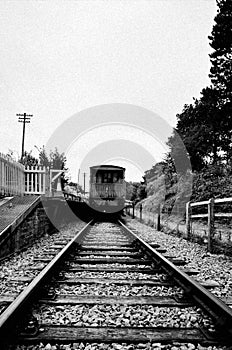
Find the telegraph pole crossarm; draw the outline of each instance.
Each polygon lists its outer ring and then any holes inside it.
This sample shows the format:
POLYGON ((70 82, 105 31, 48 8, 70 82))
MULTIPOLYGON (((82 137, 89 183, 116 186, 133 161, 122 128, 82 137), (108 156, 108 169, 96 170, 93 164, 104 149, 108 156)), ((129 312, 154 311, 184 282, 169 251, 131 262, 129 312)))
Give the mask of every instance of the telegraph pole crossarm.
POLYGON ((26 123, 30 123, 30 118, 34 115, 23 113, 24 114, 19 114, 19 113, 15 115, 19 117, 18 122, 22 122, 23 123, 23 127, 22 144, 22 150, 21 159, 23 159, 24 152, 24 148, 25 132, 25 125, 26 123))

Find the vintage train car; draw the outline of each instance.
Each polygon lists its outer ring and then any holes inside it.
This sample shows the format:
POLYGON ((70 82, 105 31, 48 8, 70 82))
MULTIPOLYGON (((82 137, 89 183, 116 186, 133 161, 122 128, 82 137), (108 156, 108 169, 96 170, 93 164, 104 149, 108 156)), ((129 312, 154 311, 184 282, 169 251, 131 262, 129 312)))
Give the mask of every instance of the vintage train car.
POLYGON ((126 193, 125 172, 125 168, 117 166, 111 165, 101 165, 90 167, 90 175, 89 198, 89 203, 91 207, 99 211, 112 213, 121 211, 124 207, 126 193))

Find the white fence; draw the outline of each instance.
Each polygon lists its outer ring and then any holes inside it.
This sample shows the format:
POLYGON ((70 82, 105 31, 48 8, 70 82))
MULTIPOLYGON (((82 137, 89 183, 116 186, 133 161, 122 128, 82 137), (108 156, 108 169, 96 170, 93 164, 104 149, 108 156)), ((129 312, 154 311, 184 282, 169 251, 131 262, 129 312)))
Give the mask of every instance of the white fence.
POLYGON ((24 166, 19 163, 0 153, 0 195, 6 196, 15 195, 20 195, 24 194, 24 166))
POLYGON ((0 196, 8 196, 29 194, 34 195, 59 196, 63 195, 61 187, 61 182, 60 177, 64 170, 56 169, 50 169, 43 166, 27 166, 25 167, 21 164, 13 160, 9 157, 0 153, 0 196))
POLYGON ((38 195, 47 193, 46 192, 47 187, 46 178, 47 180, 46 171, 46 167, 38 166, 29 166, 25 167, 25 189, 24 193, 27 194, 38 194, 38 195))

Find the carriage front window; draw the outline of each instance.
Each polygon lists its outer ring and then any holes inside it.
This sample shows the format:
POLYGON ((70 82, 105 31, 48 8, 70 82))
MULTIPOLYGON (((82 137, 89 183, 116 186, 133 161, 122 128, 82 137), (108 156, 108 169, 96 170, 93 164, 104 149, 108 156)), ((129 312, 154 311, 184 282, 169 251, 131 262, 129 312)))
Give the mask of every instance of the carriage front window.
POLYGON ((104 177, 103 182, 105 183, 109 182, 107 181, 108 179, 107 173, 104 173, 104 177))
POLYGON ((108 174, 108 183, 111 183, 112 181, 112 173, 110 171, 108 174))
POLYGON ((118 175, 119 174, 115 173, 113 175, 113 183, 116 183, 118 180, 118 175))
POLYGON ((102 183, 102 178, 100 174, 97 174, 96 179, 96 183, 102 183))

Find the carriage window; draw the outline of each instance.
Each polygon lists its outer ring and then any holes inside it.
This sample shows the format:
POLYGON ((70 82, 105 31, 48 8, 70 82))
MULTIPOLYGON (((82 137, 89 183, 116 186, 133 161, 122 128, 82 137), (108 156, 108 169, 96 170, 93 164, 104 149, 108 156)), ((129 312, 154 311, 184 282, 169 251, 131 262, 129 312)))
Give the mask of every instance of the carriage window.
POLYGON ((112 173, 110 171, 108 174, 108 183, 111 183, 112 181, 112 173))
POLYGON ((108 176, 107 175, 109 174, 105 173, 103 175, 103 182, 105 183, 109 182, 106 180, 108 180, 108 176))
POLYGON ((123 172, 119 172, 118 177, 118 182, 121 183, 122 183, 123 179, 123 172))
POLYGON ((117 173, 113 173, 113 183, 117 182, 118 180, 118 174, 117 173))
POLYGON ((96 180, 97 178, 96 183, 102 183, 102 178, 101 174, 98 173, 96 176, 96 180))

